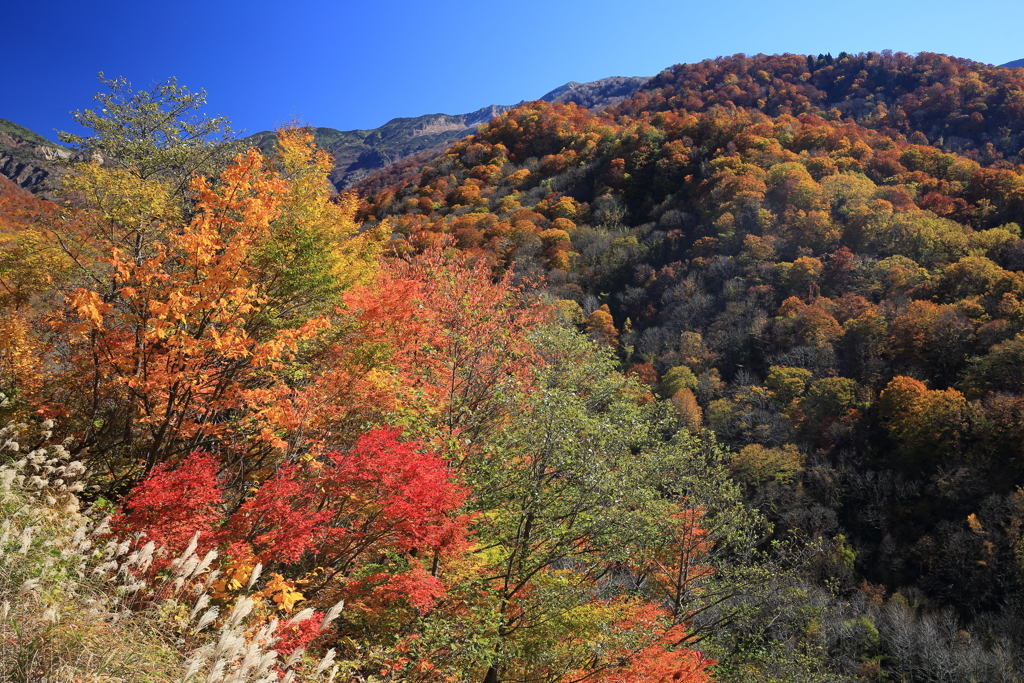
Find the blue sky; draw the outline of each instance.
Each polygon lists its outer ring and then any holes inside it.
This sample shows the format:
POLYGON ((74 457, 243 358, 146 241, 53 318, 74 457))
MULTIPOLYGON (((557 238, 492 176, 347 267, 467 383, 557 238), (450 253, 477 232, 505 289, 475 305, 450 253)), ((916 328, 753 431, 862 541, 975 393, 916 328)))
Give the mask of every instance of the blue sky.
POLYGON ((858 2, 721 0, 700 2, 690 0, 455 2, 449 0, 373 2, 310 0, 268 1, 166 0, 12 0, 3 11, 5 66, 0 74, 0 117, 15 121, 53 139, 55 129, 72 129, 69 110, 89 107, 98 85, 95 74, 123 75, 140 89, 173 75, 190 88, 209 91, 209 113, 227 115, 237 128, 256 133, 293 119, 338 129, 373 128, 394 117, 436 113, 464 113, 489 104, 507 104, 538 97, 569 80, 586 81, 614 75, 652 75, 673 64, 738 53, 833 53, 883 50, 939 52, 996 64, 1024 58, 1024 3, 1020 0, 922 1, 914 0, 862 0, 858 2))

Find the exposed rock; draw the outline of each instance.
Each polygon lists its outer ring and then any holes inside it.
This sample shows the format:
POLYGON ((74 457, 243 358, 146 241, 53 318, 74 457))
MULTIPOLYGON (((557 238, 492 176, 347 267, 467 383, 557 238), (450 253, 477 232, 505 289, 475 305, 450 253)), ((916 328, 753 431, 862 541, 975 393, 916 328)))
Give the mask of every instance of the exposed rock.
MULTIPOLYGON (((491 105, 469 113, 457 115, 435 114, 406 118, 395 118, 378 128, 370 130, 339 131, 331 128, 314 128, 316 143, 333 154, 335 165, 329 179, 340 190, 347 189, 374 171, 421 152, 438 152, 455 141, 474 132, 477 127, 519 105, 491 105)), ((612 77, 588 83, 570 82, 546 94, 539 99, 560 104, 573 102, 580 106, 598 111, 621 101, 649 79, 641 77, 612 77)), ((274 132, 266 131, 252 136, 248 139, 266 152, 272 149, 276 139, 274 132)))
POLYGON ((52 187, 51 179, 57 175, 64 161, 71 158, 72 152, 56 145, 35 133, 12 122, 0 119, 0 173, 10 179, 18 185, 35 193, 44 192, 52 187))
MULTIPOLYGON (((402 159, 424 152, 438 152, 459 139, 474 132, 477 127, 519 105, 489 105, 473 112, 457 115, 435 114, 406 118, 394 118, 377 129, 345 131, 322 127, 313 129, 316 143, 333 154, 335 166, 330 175, 331 182, 340 190, 347 189, 370 173, 402 159)), ((0 173, 34 193, 47 193, 63 170, 64 162, 78 155, 15 123, 0 119, 0 173)), ((570 82, 542 96, 541 100, 562 104, 571 102, 594 111, 619 103, 649 79, 640 77, 611 77, 588 83, 570 82)), ((248 141, 267 152, 273 149, 276 139, 274 132, 264 131, 249 137, 248 141)))

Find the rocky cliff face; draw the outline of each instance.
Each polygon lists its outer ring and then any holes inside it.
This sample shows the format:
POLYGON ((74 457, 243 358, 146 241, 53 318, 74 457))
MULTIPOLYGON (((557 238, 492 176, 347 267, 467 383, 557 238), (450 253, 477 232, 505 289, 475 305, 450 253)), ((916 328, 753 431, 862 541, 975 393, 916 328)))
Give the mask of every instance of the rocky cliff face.
POLYGON ((59 174, 61 163, 71 157, 71 151, 53 144, 29 130, 0 118, 0 174, 7 177, 21 187, 36 193, 49 189, 52 179, 59 174))

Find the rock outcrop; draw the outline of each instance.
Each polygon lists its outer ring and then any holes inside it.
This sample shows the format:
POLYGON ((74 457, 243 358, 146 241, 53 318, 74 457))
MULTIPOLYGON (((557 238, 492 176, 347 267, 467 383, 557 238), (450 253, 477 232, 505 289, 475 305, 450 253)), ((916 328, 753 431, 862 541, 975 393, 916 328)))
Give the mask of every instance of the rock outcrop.
MULTIPOLYGON (((316 142, 333 154, 336 165, 329 178, 339 191, 347 189, 374 171, 416 154, 438 152, 455 141, 472 133, 479 126, 519 105, 491 105, 469 113, 457 115, 433 114, 416 117, 392 119, 377 129, 345 131, 322 127, 314 129, 316 142)), ((588 83, 570 82, 546 94, 538 99, 561 104, 573 102, 582 107, 597 111, 620 102, 649 79, 642 77, 612 77, 588 83)), ((274 132, 266 131, 251 136, 249 140, 266 151, 272 149, 275 139, 274 132)))
POLYGON ((72 155, 71 151, 53 144, 31 131, 11 122, 0 119, 0 173, 21 187, 36 193, 43 192, 50 187, 53 178, 58 175, 63 161, 70 159, 72 155))

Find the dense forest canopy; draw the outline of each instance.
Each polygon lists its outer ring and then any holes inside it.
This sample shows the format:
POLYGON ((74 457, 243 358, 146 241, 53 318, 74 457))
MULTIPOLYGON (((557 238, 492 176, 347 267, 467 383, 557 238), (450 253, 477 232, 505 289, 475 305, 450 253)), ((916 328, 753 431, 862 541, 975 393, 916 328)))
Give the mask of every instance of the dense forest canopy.
POLYGON ((771 515, 777 537, 816 539, 851 551, 846 591, 862 580, 955 610, 961 619, 1000 634, 1019 595, 1022 456, 1021 318, 1024 193, 1021 134, 1024 72, 926 53, 732 57, 673 67, 600 116, 569 106, 529 104, 498 118, 417 173, 370 195, 361 216, 392 221, 397 253, 411 253, 448 240, 498 270, 513 269, 524 281, 544 277, 544 289, 562 312, 619 354, 626 368, 678 405, 688 426, 708 428, 735 450, 734 476, 745 485, 749 501, 771 515))
MULTIPOLYGON (((598 113, 571 104, 527 103, 501 115, 434 158, 408 158, 361 182, 357 194, 331 195, 330 160, 303 129, 280 130, 276 156, 232 149, 226 140, 127 139, 92 112, 95 136, 76 140, 82 148, 122 149, 118 164, 81 164, 63 180, 63 204, 44 203, 8 183, 0 187, 0 388, 7 443, 35 440, 34 460, 9 457, 3 506, 44 512, 76 493, 93 521, 113 513, 96 538, 135 552, 108 581, 136 587, 126 613, 149 620, 209 681, 277 673, 310 681, 332 670, 365 681, 1018 681, 1024 673, 1024 491, 1024 72, 936 54, 738 55, 668 68, 624 101, 598 113), (58 467, 87 478, 88 488, 50 483, 58 467), (219 629, 220 645, 203 645, 205 628, 219 629), (34 419, 54 420, 33 437, 34 419)), ((19 581, 51 572, 20 533, 1 543, 20 550, 19 581)), ((189 111, 202 103, 174 87, 146 95, 189 111)), ((111 558, 83 547, 79 537, 63 572, 111 558)), ((108 83, 129 118, 140 102, 122 80, 108 83)), ((34 670, 25 650, 0 666, 34 670)))

